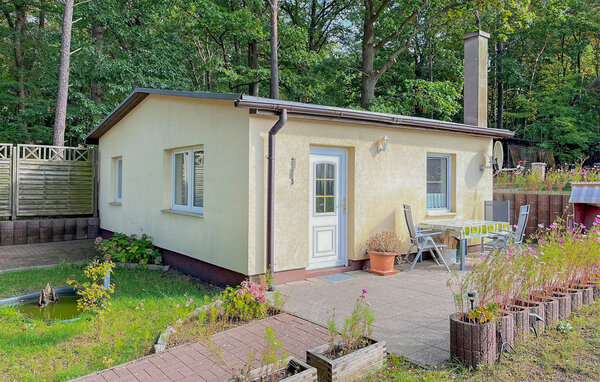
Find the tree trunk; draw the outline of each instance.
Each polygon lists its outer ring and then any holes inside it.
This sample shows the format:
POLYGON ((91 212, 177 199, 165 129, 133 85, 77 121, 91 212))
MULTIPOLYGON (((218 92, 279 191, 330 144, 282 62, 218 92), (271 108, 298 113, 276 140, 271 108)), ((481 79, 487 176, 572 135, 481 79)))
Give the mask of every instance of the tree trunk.
POLYGON ((62 31, 60 58, 59 77, 54 127, 53 145, 58 146, 64 146, 64 140, 66 125, 66 118, 69 83, 70 51, 72 23, 74 0, 65 0, 62 31))
POLYGON ((105 28, 101 26, 92 26, 92 34, 93 42, 95 49, 95 67, 93 71, 92 76, 90 87, 90 99, 96 104, 101 103, 103 94, 102 89, 102 82, 98 78, 97 72, 98 72, 97 68, 101 59, 102 52, 103 48, 103 35, 105 28))
POLYGON ((503 45, 500 40, 497 44, 497 71, 498 75, 497 90, 497 119, 496 128, 503 129, 503 66, 502 59, 503 49, 503 45))
POLYGON ((14 26, 14 34, 13 39, 14 47, 15 65, 18 85, 17 92, 19 102, 17 106, 17 110, 23 110, 25 106, 25 99, 26 93, 25 88, 24 73, 25 69, 24 64, 24 55, 22 51, 22 43, 21 39, 25 32, 26 18, 27 20, 26 12, 26 8, 24 4, 15 5, 16 18, 14 26))
POLYGON ((365 9, 362 48, 362 77, 361 100, 361 107, 368 110, 371 102, 375 96, 375 90, 376 80, 374 70, 374 56, 375 54, 374 39, 375 32, 373 23, 371 21, 371 12, 368 7, 365 9))
POLYGON ((310 18, 310 22, 308 30, 308 50, 311 51, 315 50, 315 37, 316 33, 317 15, 316 16, 317 10, 317 0, 312 0, 311 7, 310 18))
POLYGON ((278 0, 269 0, 271 11, 270 41, 271 49, 271 68, 270 91, 270 98, 275 99, 279 99, 279 80, 278 57, 278 0))
MULTIPOLYGON (((254 39, 249 42, 248 47, 248 65, 250 69, 254 70, 258 69, 258 42, 254 39)), ((249 84, 249 94, 253 96, 259 96, 259 82, 257 81, 249 84)))

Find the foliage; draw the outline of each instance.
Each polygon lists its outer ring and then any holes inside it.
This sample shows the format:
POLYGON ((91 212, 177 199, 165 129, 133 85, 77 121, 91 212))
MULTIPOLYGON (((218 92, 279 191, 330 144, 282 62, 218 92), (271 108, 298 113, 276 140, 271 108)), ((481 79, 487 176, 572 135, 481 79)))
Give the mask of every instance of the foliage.
MULTIPOLYGON (((599 142, 600 94, 587 88, 600 74, 600 40, 600 11, 596 0, 430 0, 423 6, 421 1, 400 1, 286 0, 280 2, 279 47, 281 93, 283 99, 344 107, 359 108, 366 75, 363 67, 370 50, 363 51, 367 13, 373 18, 373 76, 377 77, 371 109, 381 111, 462 122, 463 54, 462 34, 478 29, 490 31, 489 125, 497 126, 499 92, 502 92, 503 126, 553 152, 560 162, 569 162, 592 151, 599 142)), ((74 10, 70 80, 66 135, 69 145, 82 144, 84 136, 136 87, 198 91, 248 93, 261 96, 269 95, 269 19, 264 0, 143 0, 121 1, 82 1, 74 10)), ((63 3, 34 0, 8 0, 0 3, 3 17, 0 22, 0 141, 50 143, 57 87, 63 3)))
POLYGON ((109 310, 111 304, 110 300, 115 288, 114 284, 109 284, 107 289, 104 284, 105 277, 109 277, 113 272, 114 264, 109 258, 102 262, 99 259, 95 259, 85 268, 84 273, 88 280, 81 283, 75 280, 67 280, 68 284, 73 286, 80 297, 77 303, 77 308, 85 313, 90 313, 99 315, 109 310))
POLYGON ((264 287, 251 281, 243 281, 240 286, 228 288, 213 299, 206 298, 201 308, 194 314, 182 321, 174 324, 174 331, 169 338, 169 346, 175 346, 188 342, 201 340, 208 343, 213 334, 259 319, 265 318, 279 312, 287 300, 287 296, 277 291, 273 293, 271 302, 267 301, 264 287))
POLYGON ((389 357, 384 368, 379 372, 362 380, 362 382, 393 382, 426 381, 442 382, 455 380, 469 382, 526 381, 542 380, 563 381, 587 381, 597 380, 598 369, 597 365, 600 360, 600 355, 597 350, 597 345, 600 338, 600 303, 596 302, 582 308, 564 323, 572 326, 572 331, 567 335, 556 330, 546 331, 544 336, 521 343, 518 352, 491 366, 478 368, 477 370, 469 370, 458 364, 451 363, 446 367, 431 370, 420 367, 398 357, 389 357))
POLYGON ((463 313, 469 312, 469 319, 489 320, 501 310, 506 310, 509 305, 518 305, 538 297, 550 297, 556 292, 568 290, 582 284, 597 283, 600 279, 600 217, 589 229, 582 225, 571 228, 566 227, 560 219, 548 227, 541 227, 531 239, 536 242, 521 246, 512 246, 504 250, 494 252, 486 257, 482 256, 480 260, 472 266, 472 270, 465 276, 455 275, 448 283, 456 297, 458 312, 463 313), (470 309, 464 293, 472 291, 477 293, 477 307, 470 309))
MULTIPOLYGON (((0 307, 0 328, 2 335, 0 342, 0 371, 3 380, 31 382, 38 381, 65 381, 118 365, 150 354, 159 334, 172 322, 188 315, 195 305, 186 306, 185 302, 192 298, 196 301, 203 301, 203 296, 215 294, 210 288, 177 274, 135 269, 116 268, 111 279, 117 286, 111 298, 111 309, 104 314, 103 331, 95 332, 95 317, 83 314, 80 319, 72 322, 60 322, 49 325, 25 317, 13 308, 0 307)), ((52 285, 65 286, 67 279, 84 279, 85 266, 75 266, 8 272, 0 274, 0 298, 38 291, 49 281, 52 285)))
POLYGON ((493 322, 498 316, 498 309, 497 305, 493 304, 489 304, 485 306, 478 306, 470 310, 467 318, 473 321, 478 324, 482 324, 488 322, 493 322))
MULTIPOLYGON (((354 307, 349 317, 345 317, 344 326, 341 335, 341 342, 338 343, 332 340, 328 349, 325 354, 333 359, 349 354, 368 345, 372 330, 372 325, 374 321, 374 313, 366 299, 366 295, 367 291, 363 289, 361 296, 357 299, 354 307)), ((329 333, 329 338, 332 339, 337 336, 337 329, 333 316, 327 320, 327 326, 329 333)))
POLYGON ((223 309, 224 314, 229 320, 246 322, 266 317, 268 313, 269 307, 266 303, 265 290, 263 286, 249 281, 243 281, 240 286, 234 288, 229 286, 222 295, 223 309))
POLYGON ((514 189, 522 191, 532 191, 539 192, 544 191, 548 193, 559 192, 568 187, 573 182, 600 182, 600 168, 588 168, 583 166, 583 159, 570 168, 560 168, 547 170, 544 178, 540 177, 536 172, 529 170, 524 170, 520 172, 497 172, 494 176, 494 187, 499 190, 514 189))
POLYGON ((389 252, 398 254, 403 252, 404 246, 404 242, 402 238, 396 234, 392 232, 381 232, 370 236, 365 245, 366 251, 381 252, 389 252))
POLYGON ((134 234, 129 236, 122 233, 115 233, 110 239, 103 239, 99 236, 95 241, 98 252, 103 256, 108 255, 117 262, 147 264, 162 264, 162 257, 159 251, 153 245, 149 236, 145 234, 138 236, 134 234))
POLYGON ((567 334, 572 332, 573 331, 573 327, 570 323, 561 321, 559 321, 556 327, 556 329, 560 332, 565 333, 567 334))

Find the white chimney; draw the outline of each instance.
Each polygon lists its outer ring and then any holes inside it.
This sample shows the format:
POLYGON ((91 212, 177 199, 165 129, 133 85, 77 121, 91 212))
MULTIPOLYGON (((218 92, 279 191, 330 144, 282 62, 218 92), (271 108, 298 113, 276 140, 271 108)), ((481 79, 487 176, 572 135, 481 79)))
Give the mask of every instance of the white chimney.
POLYGON ((464 123, 470 125, 484 127, 488 127, 487 118, 487 101, 488 79, 488 41, 490 34, 483 31, 478 31, 463 35, 464 45, 464 123))

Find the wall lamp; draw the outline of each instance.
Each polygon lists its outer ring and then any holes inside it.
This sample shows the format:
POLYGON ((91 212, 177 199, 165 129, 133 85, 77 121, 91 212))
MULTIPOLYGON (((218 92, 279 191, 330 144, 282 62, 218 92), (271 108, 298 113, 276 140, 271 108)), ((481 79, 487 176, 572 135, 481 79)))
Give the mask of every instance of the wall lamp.
POLYGON ((377 152, 379 153, 383 151, 387 151, 389 148, 390 139, 386 136, 383 137, 376 142, 377 152))

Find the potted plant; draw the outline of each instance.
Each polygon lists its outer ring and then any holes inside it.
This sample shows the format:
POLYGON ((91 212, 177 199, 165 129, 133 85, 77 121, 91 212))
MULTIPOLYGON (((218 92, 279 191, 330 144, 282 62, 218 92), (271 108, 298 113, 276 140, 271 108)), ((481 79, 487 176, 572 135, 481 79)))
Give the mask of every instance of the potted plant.
POLYGON ((398 270, 394 269, 394 262, 396 257, 403 250, 404 242, 398 235, 392 232, 382 232, 373 235, 369 238, 366 244, 366 250, 369 255, 370 261, 370 267, 369 272, 384 276, 391 275, 398 273, 398 270))
POLYGON ((372 330, 371 326, 374 320, 373 312, 366 300, 366 293, 365 289, 357 300, 351 315, 345 319, 344 328, 339 339, 333 316, 328 321, 329 343, 320 346, 307 351, 307 363, 317 369, 318 380, 322 382, 354 380, 380 369, 386 357, 386 343, 382 341, 376 341, 370 338, 372 330))
POLYGON ((498 330, 496 322, 498 312, 497 305, 490 303, 486 303, 488 297, 487 290, 481 290, 484 294, 479 296, 479 305, 475 306, 476 292, 468 292, 475 284, 471 273, 465 277, 461 277, 456 274, 448 281, 448 285, 452 290, 457 311, 450 316, 450 355, 467 367, 474 368, 481 364, 489 365, 495 362, 498 353, 497 342, 498 330))

